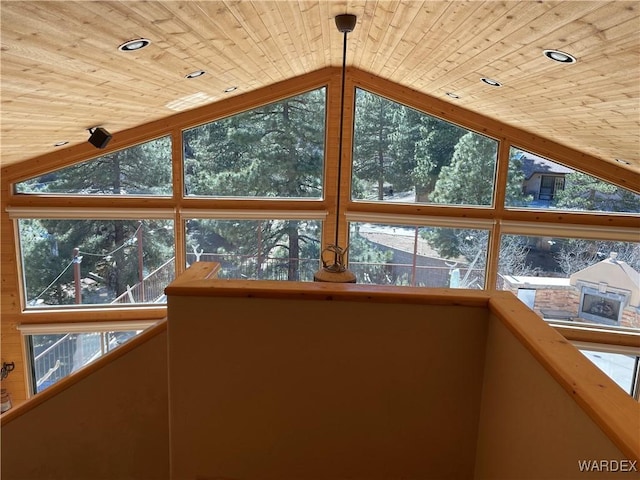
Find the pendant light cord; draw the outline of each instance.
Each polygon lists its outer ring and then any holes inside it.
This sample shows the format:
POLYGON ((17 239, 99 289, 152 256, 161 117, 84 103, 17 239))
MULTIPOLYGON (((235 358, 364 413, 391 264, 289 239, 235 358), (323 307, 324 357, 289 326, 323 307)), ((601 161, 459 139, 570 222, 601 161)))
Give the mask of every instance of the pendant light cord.
POLYGON ((336 215, 335 238, 335 245, 339 246, 339 229, 340 207, 341 187, 342 165, 343 143, 344 112, 345 90, 345 82, 347 43, 347 31, 344 32, 343 51, 342 76, 341 85, 340 127, 339 136, 338 167, 337 186, 336 215))

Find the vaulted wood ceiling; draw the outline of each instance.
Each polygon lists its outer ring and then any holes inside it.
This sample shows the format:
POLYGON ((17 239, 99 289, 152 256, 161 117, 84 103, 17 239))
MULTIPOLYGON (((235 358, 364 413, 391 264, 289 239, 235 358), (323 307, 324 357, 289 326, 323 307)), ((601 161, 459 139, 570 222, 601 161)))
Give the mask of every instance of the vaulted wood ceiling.
POLYGON ((68 141, 70 146, 88 141, 87 128, 99 125, 114 133, 175 114, 171 104, 190 97, 197 107, 329 66, 341 66, 343 35, 335 28, 334 16, 348 12, 358 16, 356 28, 349 36, 347 64, 482 114, 616 164, 616 159, 625 159, 636 173, 640 168, 640 1, 326 1, 236 1, 1 1, 1 161, 4 166, 56 150, 55 142, 68 141), (575 64, 559 64, 542 56, 545 49, 559 49, 578 58, 575 64), (142 37, 151 40, 151 45, 137 52, 120 52, 117 47, 125 41, 142 37), (481 83, 482 76, 502 82, 498 89, 481 83), (201 69, 207 73, 190 80, 184 75, 201 69), (238 89, 227 94, 223 90, 234 85, 238 89), (448 98, 447 92, 455 93, 460 99, 448 98))

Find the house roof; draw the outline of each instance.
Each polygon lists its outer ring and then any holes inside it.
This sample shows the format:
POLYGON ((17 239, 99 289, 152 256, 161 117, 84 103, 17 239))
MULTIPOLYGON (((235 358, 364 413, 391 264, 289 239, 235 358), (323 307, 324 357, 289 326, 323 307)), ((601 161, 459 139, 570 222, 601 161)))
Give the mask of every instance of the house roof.
POLYGON ((575 172, 576 171, 541 157, 526 152, 521 158, 522 164, 522 172, 523 170, 525 180, 529 179, 535 174, 549 174, 562 175, 575 172))
POLYGON ((640 168, 639 64, 640 33, 637 27, 640 15, 637 2, 607 1, 579 2, 553 1, 538 2, 362 1, 331 0, 141 2, 25 1, 1 2, 2 53, 1 165, 5 166, 56 151, 55 142, 67 141, 69 147, 87 142, 87 128, 102 126, 113 134, 165 118, 189 100, 195 106, 212 103, 321 69, 341 66, 343 37, 334 24, 334 16, 348 12, 357 16, 356 30, 348 34, 347 65, 526 131, 617 166, 616 159, 626 160, 635 175, 640 168), (579 59, 575 64, 560 64, 543 56, 544 49, 562 50, 579 59), (139 51, 121 52, 117 46, 136 38, 149 38, 151 45, 139 51), (482 83, 483 76, 501 82, 500 89, 482 83), (206 74, 189 80, 185 75, 203 69, 206 74), (225 94, 227 87, 238 88, 225 94))

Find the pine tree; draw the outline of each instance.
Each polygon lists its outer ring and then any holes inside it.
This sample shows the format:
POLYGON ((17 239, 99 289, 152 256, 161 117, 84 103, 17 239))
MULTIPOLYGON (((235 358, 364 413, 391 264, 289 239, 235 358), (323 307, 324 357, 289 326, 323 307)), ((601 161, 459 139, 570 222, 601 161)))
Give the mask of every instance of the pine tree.
MULTIPOLYGON (((497 142, 488 138, 469 131, 460 138, 455 147, 450 165, 443 166, 433 191, 432 199, 433 203, 456 205, 491 205, 493 197, 495 169, 497 154, 497 142)), ((472 248, 464 244, 479 236, 470 231, 446 228, 435 228, 427 236, 429 243, 445 258, 457 258, 466 250, 469 262, 474 260, 477 249, 486 247, 486 241, 472 248)))
POLYGON ((525 176, 523 170, 523 163, 520 155, 520 151, 512 148, 509 161, 508 178, 506 186, 505 199, 505 205, 512 207, 525 206, 531 202, 532 196, 523 193, 523 186, 525 176))
POLYGON ((414 189, 414 179, 413 172, 415 168, 416 146, 422 137, 422 123, 426 116, 420 112, 407 107, 403 107, 398 109, 394 117, 395 130, 391 135, 390 155, 393 161, 392 167, 388 169, 386 178, 396 192, 404 192, 414 189))
POLYGON ((412 174, 415 185, 416 202, 431 202, 430 196, 434 189, 437 180, 443 167, 447 166, 451 163, 455 147, 459 139, 465 134, 466 130, 453 124, 429 116, 423 115, 419 124, 420 132, 420 138, 415 147, 415 165, 412 174))
POLYGON ((469 132, 460 138, 455 148, 451 164, 442 168, 433 192, 432 199, 434 203, 457 205, 490 205, 493 197, 496 160, 497 154, 497 142, 489 138, 469 132))
POLYGON ((384 98, 362 90, 356 90, 356 112, 352 175, 354 179, 353 198, 364 199, 369 198, 372 194, 376 200, 384 200, 385 184, 393 180, 392 172, 398 169, 392 148, 394 137, 398 131, 398 122, 400 118, 400 111, 407 108, 397 103, 384 98))
POLYGON ((171 141, 167 136, 159 139, 114 152, 28 180, 17 185, 17 192, 58 193, 96 195, 172 195, 171 141))
POLYGON ((554 206, 558 208, 594 211, 640 213, 640 196, 622 188, 579 172, 566 174, 564 190, 558 191, 554 200, 554 206))

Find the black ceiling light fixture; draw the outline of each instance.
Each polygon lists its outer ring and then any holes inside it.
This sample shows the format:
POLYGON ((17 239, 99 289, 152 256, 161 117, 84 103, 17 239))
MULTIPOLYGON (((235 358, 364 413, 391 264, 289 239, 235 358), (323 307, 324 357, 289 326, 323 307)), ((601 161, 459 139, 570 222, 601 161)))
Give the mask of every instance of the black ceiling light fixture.
POLYGON ((349 247, 343 248, 339 247, 340 201, 340 193, 342 165, 343 143, 344 111, 345 86, 346 66, 347 40, 347 34, 353 31, 355 27, 357 18, 355 15, 347 14, 343 14, 335 17, 336 28, 343 34, 343 55, 341 89, 341 98, 339 136, 338 163, 336 211, 335 238, 335 243, 328 245, 321 253, 322 268, 317 271, 314 275, 314 281, 319 282, 344 283, 356 283, 356 277, 345 265, 344 258, 349 247), (333 254, 333 262, 332 264, 325 260, 325 252, 329 255, 333 254))
POLYGON ((544 56, 556 62, 569 64, 574 63, 578 60, 571 55, 565 52, 560 51, 558 50, 548 49, 543 51, 544 56))
POLYGON ((94 146, 99 149, 104 149, 112 138, 112 135, 105 129, 101 127, 93 127, 88 129, 90 136, 88 140, 94 146))
POLYGON ((144 38, 137 38, 139 39, 130 40, 119 45, 118 48, 119 51, 127 52, 139 50, 149 45, 152 42, 148 39, 144 38))

